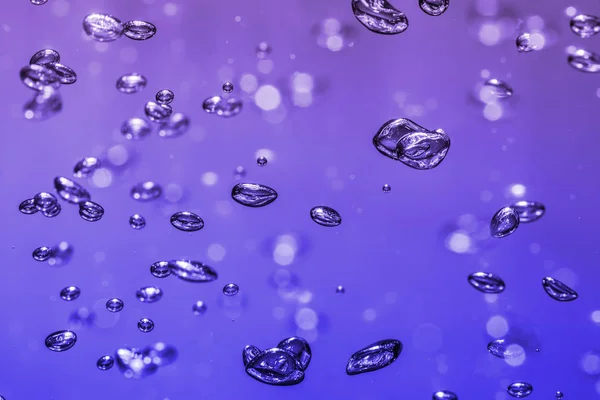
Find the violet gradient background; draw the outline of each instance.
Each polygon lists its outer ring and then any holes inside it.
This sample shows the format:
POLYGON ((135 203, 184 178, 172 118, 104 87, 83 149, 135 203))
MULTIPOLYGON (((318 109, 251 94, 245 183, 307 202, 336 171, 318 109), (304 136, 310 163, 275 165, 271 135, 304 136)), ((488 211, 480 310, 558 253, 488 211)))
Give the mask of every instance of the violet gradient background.
POLYGON ((513 7, 519 20, 538 14, 556 34, 554 44, 539 52, 519 55, 512 39, 486 47, 471 34, 473 2, 453 1, 446 14, 436 18, 425 15, 414 0, 393 3, 408 15, 411 27, 401 35, 386 37, 368 32, 353 17, 349 0, 257 1, 174 1, 179 11, 172 17, 163 12, 166 1, 74 1, 50 0, 43 6, 33 6, 26 0, 3 0, 0 18, 0 124, 1 248, 3 273, 0 282, 1 355, 0 392, 7 400, 284 398, 429 399, 433 391, 448 387, 463 400, 506 399, 506 384, 520 379, 534 384, 532 399, 552 399, 555 391, 564 391, 566 400, 598 397, 595 378, 585 374, 579 364, 584 353, 599 348, 599 328, 589 317, 600 305, 598 290, 599 169, 597 109, 598 75, 579 73, 566 64, 565 47, 575 44, 599 52, 600 38, 580 39, 569 31, 565 8, 571 5, 586 13, 600 15, 597 0, 500 2, 501 7, 513 7), (118 142, 127 146, 135 160, 113 177, 112 186, 101 189, 82 182, 107 212, 98 223, 84 222, 70 204, 54 219, 19 214, 17 204, 39 191, 50 191, 55 175, 71 176, 74 163, 83 156, 98 155, 118 142), (407 103, 422 104, 434 98, 438 107, 412 119, 429 129, 442 128, 453 138, 447 159, 433 171, 417 171, 383 157, 371 145, 372 136, 385 120, 408 116, 393 98, 396 92, 407 93, 407 103), (310 73, 320 84, 310 108, 294 107, 284 94, 287 115, 281 123, 270 123, 247 96, 242 114, 228 120, 207 114, 201 108, 202 99, 219 93, 224 76, 230 73, 237 88, 242 73, 256 74, 261 84, 273 84, 286 91, 288 78, 295 71, 310 73), (267 348, 298 331, 293 317, 301 306, 315 310, 319 316, 312 361, 303 384, 285 388, 266 386, 246 376, 240 353, 246 344, 267 348), (455 254, 445 247, 445 226, 465 213, 487 218, 510 201, 505 191, 513 183, 525 184, 528 198, 545 202, 549 213, 537 223, 524 226, 489 249, 468 255, 455 254), (61 89, 65 109, 58 116, 43 122, 26 121, 21 107, 33 94, 19 82, 18 72, 36 50, 48 47, 59 50, 63 61, 78 72, 78 83, 61 89), (163 140, 155 134, 140 142, 124 143, 117 130, 124 119, 142 115, 144 104, 161 88, 171 88, 177 94, 173 107, 191 117, 191 131, 174 140, 163 140), (122 346, 143 346, 162 340, 179 348, 177 362, 142 380, 126 379, 116 368, 104 373, 95 368, 96 359, 122 346), (157 24, 158 34, 144 43, 123 38, 107 45, 104 53, 82 36, 82 19, 91 12, 107 12, 124 20, 143 19, 157 24), (493 314, 505 317, 511 328, 529 331, 539 342, 540 353, 528 351, 524 365, 513 367, 487 353, 486 323, 493 314), (308 305, 282 299, 268 280, 280 268, 272 257, 272 240, 283 233, 301 237, 301 251, 290 266, 302 289, 313 293, 308 305), (378 372, 350 377, 343 372, 349 354, 383 337, 403 340, 405 350, 395 364, 378 372), (482 105, 468 98, 483 69, 512 84, 511 114, 493 123, 482 117, 482 105), (152 261, 184 257, 208 262, 221 274, 216 283, 196 285, 172 278, 158 280, 148 273, 152 261), (229 199, 236 165, 246 166, 247 179, 277 188, 280 198, 264 209, 246 209, 229 199), (44 348, 44 337, 54 331, 68 328, 68 316, 80 306, 96 310, 99 326, 77 330, 78 343, 66 353, 53 353, 44 348), (129 197, 129 187, 143 180, 182 185, 185 194, 178 203, 138 204, 129 197), (335 53, 319 46, 312 27, 329 16, 354 28, 354 46, 335 53), (477 270, 493 271, 504 278, 508 287, 494 304, 467 284, 466 275, 477 270), (68 265, 57 269, 31 259, 33 248, 62 241, 72 242, 76 253, 68 265), (566 276, 581 298, 565 304, 551 300, 541 289, 542 276, 566 276), (191 234, 174 230, 167 218, 177 210, 197 211, 205 220, 204 230, 191 234), (344 223, 333 230, 318 226, 307 217, 310 207, 321 204, 332 206, 342 214, 344 223), (137 71, 149 78, 148 88, 133 96, 116 91, 115 81, 121 74, 137 71), (240 284, 244 311, 232 321, 231 310, 223 306, 222 286, 230 281, 240 284), (269 75, 257 73, 255 47, 263 40, 271 44, 274 69, 269 75), (140 304, 133 295, 138 286, 158 284, 166 293, 160 303, 140 304), (117 295, 127 303, 117 322, 102 307, 103 301, 117 295), (74 284, 82 288, 81 298, 70 303, 57 299, 61 287, 74 284), (264 147, 276 155, 264 169, 255 165, 255 152, 264 147), (143 231, 129 229, 127 219, 135 212, 144 215, 149 223, 143 231), (156 321, 154 332, 143 334, 136 329, 137 319, 147 316, 156 321), (227 252, 221 262, 206 257, 210 244, 221 244, 227 252), (190 306, 198 299, 209 304, 206 316, 193 316, 190 306), (201 175, 210 171, 219 175, 216 186, 204 186, 201 175), (363 319, 368 309, 376 311, 373 321, 363 319), (345 295, 335 295, 336 285, 345 286, 345 295), (393 187, 388 195, 380 190, 385 182, 393 187), (486 190, 494 196, 488 202, 480 200, 486 190))

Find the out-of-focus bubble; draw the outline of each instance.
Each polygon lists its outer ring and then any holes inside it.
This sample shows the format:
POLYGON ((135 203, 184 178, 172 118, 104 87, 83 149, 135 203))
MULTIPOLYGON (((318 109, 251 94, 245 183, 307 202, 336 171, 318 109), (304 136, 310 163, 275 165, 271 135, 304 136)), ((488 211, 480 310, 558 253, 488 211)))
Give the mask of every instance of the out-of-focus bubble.
POLYGON ((347 47, 352 47, 354 44, 354 39, 356 36, 355 28, 350 25, 343 24, 338 20, 334 18, 327 18, 315 25, 312 30, 317 39, 317 44, 321 47, 329 50, 335 52, 339 51, 347 47))
POLYGON ((81 307, 70 314, 68 322, 69 322, 69 329, 76 330, 93 327, 96 319, 96 314, 92 311, 85 307, 81 307))
POLYGON ((589 375, 595 376, 596 375, 600 375, 600 356, 598 353, 590 351, 583 355, 581 362, 581 367, 584 372, 589 375))
POLYGON ((476 217, 475 215, 465 214, 457 219, 455 222, 449 223, 442 229, 442 237, 446 248, 451 251, 458 254, 474 254, 489 249, 497 244, 492 239, 489 229, 489 222, 485 219, 476 217))
POLYGON ((520 14, 513 9, 510 5, 503 4, 501 8, 498 0, 476 0, 474 3, 474 8, 470 10, 467 15, 470 34, 479 42, 487 46, 495 46, 508 40, 514 40, 520 14))
POLYGON ((219 295, 216 302, 219 308, 220 308, 227 318, 234 320, 242 316, 247 306, 248 301, 246 295, 242 292, 238 292, 236 295, 230 296, 219 295))
POLYGON ((50 86, 46 86, 33 96, 33 98, 24 105, 23 110, 24 117, 29 120, 46 120, 56 115, 62 111, 63 104, 62 99, 58 90, 53 88, 50 86))
POLYGON ((494 338, 500 338, 506 336, 509 330, 509 326, 508 322, 504 317, 499 315, 496 315, 491 317, 488 321, 486 325, 486 330, 489 335, 494 338))
POLYGON ((319 318, 317 314, 313 309, 304 307, 306 308, 301 308, 296 312, 295 316, 295 320, 296 324, 300 329, 305 330, 312 330, 317 327, 319 322, 319 318))
POLYGON ((250 94, 255 92, 258 87, 258 82, 257 77, 251 74, 243 74, 240 79, 240 88, 245 92, 250 94))
POLYGON ((270 111, 274 110, 280 106, 281 102, 281 95, 278 89, 271 85, 265 85, 258 88, 254 95, 254 100, 256 105, 260 108, 265 111, 270 111))

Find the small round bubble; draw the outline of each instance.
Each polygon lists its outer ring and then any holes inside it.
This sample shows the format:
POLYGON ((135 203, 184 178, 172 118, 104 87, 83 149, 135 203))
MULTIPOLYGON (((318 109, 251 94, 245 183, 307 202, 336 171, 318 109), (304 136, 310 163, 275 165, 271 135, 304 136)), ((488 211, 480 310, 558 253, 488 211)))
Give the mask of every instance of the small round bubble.
POLYGON ((151 319, 147 318, 143 318, 141 319, 140 319, 137 325, 139 330, 142 332, 146 333, 152 331, 154 328, 154 323, 151 319))
POLYGON ((106 304, 106 308, 109 312, 116 313, 121 311, 124 307, 124 303, 121 299, 115 298, 113 298, 108 300, 106 304))
POLYGON ((263 156, 259 156, 257 160, 257 164, 262 167, 262 166, 266 166, 268 162, 267 158, 263 156))
POLYGON ((564 395, 561 391, 557 391, 555 395, 556 399, 558 400, 562 400, 564 396, 564 395))
POLYGON ((104 371, 111 369, 114 365, 114 358, 108 355, 106 355, 99 358, 96 364, 98 369, 104 371))
POLYGON ((230 93, 233 91, 234 87, 234 85, 230 82, 225 82, 222 87, 223 92, 226 93, 230 93))
POLYGON ((382 191, 385 193, 389 193, 391 190, 391 186, 388 184, 384 184, 382 188, 382 191))
POLYGON ((171 90, 165 89, 158 91, 155 97, 157 103, 166 105, 171 103, 174 99, 174 94, 171 90))
POLYGON ((79 288, 75 286, 68 286, 61 290, 60 295, 61 299, 65 300, 66 301, 71 301, 75 300, 80 296, 81 292, 79 288))
POLYGON ((230 283, 230 284, 225 285, 223 289, 223 294, 227 296, 232 296, 236 295, 239 291, 239 289, 238 285, 234 283, 230 283))
POLYGON ((42 5, 46 4, 48 0, 30 0, 31 4, 36 5, 42 5))
POLYGON ((138 214, 135 214, 130 217, 129 222, 130 225, 133 229, 138 230, 142 229, 146 226, 146 222, 145 218, 138 214))
POLYGON ((336 287, 336 293, 339 294, 343 294, 345 293, 345 289, 342 285, 336 287))

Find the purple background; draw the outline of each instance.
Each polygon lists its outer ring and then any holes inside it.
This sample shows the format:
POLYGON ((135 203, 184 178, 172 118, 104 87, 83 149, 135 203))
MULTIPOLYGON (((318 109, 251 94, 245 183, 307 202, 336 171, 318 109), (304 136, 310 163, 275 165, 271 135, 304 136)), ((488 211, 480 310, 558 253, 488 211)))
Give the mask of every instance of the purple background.
POLYGON ((599 326, 589 316, 600 307, 598 262, 599 188, 598 128, 591 118, 598 109, 598 75, 581 73, 567 66, 565 48, 572 45, 600 51, 600 38, 580 39, 569 30, 565 7, 573 5, 583 13, 600 14, 596 0, 500 2, 501 16, 511 29, 506 39, 493 46, 483 45, 475 33, 480 20, 474 3, 454 1, 445 15, 433 18, 420 11, 416 0, 394 2, 410 19, 408 31, 390 38, 369 32, 353 17, 349 0, 195 2, 174 0, 176 15, 166 1, 54 0, 37 7, 24 0, 6 0, 0 18, 1 122, 0 165, 3 277, 0 281, 2 362, 0 393, 8 399, 157 399, 274 398, 427 399, 436 390, 450 388, 463 400, 506 399, 505 386, 521 379, 535 386, 531 398, 550 399, 560 389, 568 400, 598 397, 597 379, 581 370, 583 354, 598 349, 599 326), (40 191, 51 191, 55 175, 71 177, 74 164, 83 156, 102 156, 109 147, 121 144, 129 151, 130 163, 112 173, 112 185, 102 189, 80 179, 107 212, 99 223, 83 222, 74 206, 65 204, 59 217, 26 216, 17 212, 18 203, 40 191), (506 190, 515 183, 526 186, 525 198, 544 202, 549 212, 540 222, 520 227, 515 234, 465 255, 447 249, 446 238, 461 215, 472 214, 487 223, 497 209, 515 200, 506 190), (379 155, 370 140, 385 120, 408 117, 429 129, 443 128, 453 141, 446 160, 433 171, 417 171, 379 155), (42 123, 23 119, 22 106, 34 94, 18 80, 18 71, 36 51, 47 47, 59 50, 63 62, 78 73, 77 84, 62 87, 63 112, 42 123), (302 384, 285 388, 266 386, 245 375, 240 354, 246 343, 269 349, 282 339, 297 334, 312 339, 313 359, 302 384), (139 142, 127 142, 118 132, 124 119, 143 115, 143 105, 164 87, 175 91, 174 111, 188 114, 193 124, 185 135, 168 141, 155 134, 139 142), (141 347, 162 340, 179 348, 179 360, 142 380, 126 379, 116 368, 104 373, 95 368, 96 359, 123 346, 141 347), (107 12, 123 20, 146 19, 158 27, 156 36, 142 43, 124 38, 104 45, 83 38, 82 19, 91 12, 107 12), (507 319, 511 333, 527 331, 541 351, 527 350, 523 365, 514 367, 486 352, 488 320, 495 315, 507 319), (393 365, 374 373, 348 377, 343 367, 352 352, 385 337, 402 340, 405 350, 393 365), (157 260, 187 257, 205 262, 219 271, 218 282, 194 285, 171 277, 160 281, 149 274, 149 266, 157 260), (503 104, 507 113, 494 123, 483 117, 483 104, 470 97, 483 69, 511 84, 516 94, 503 104), (279 200, 262 209, 248 209, 230 199, 237 164, 247 168, 246 181, 264 183, 279 191, 279 200), (259 109, 240 88, 240 76, 248 73, 281 89, 286 114, 280 122, 259 109), (81 306, 98 314, 92 327, 77 329, 78 343, 68 352, 55 353, 43 348, 46 334, 69 327, 69 315, 81 306), (245 102, 242 114, 228 120, 204 113, 202 99, 219 93, 222 83, 230 77, 245 102), (131 185, 146 180, 182 186, 184 196, 141 205, 128 197, 131 185), (527 18, 537 15, 544 20, 549 41, 541 52, 518 54, 513 39, 527 28, 527 18), (467 284, 466 275, 479 270, 495 272, 507 281, 507 290, 493 304, 467 284), (56 269, 31 259, 33 248, 68 241, 76 248, 72 261, 56 269), (315 25, 330 17, 347 26, 345 47, 337 52, 319 46, 315 25), (289 78, 296 71, 311 74, 317 82, 310 107, 295 107, 290 99, 289 78), (557 303, 544 293, 540 280, 550 274, 577 289, 581 297, 573 303, 557 303), (282 267, 296 275, 304 303, 283 299, 269 280, 282 267), (285 233, 299 238, 295 262, 284 268, 273 260, 273 241, 285 233), (196 211, 207 223, 203 230, 190 234, 175 230, 167 220, 174 211, 196 211), (329 229, 314 224, 307 215, 311 207, 324 203, 341 212, 343 225, 329 229), (127 96, 114 89, 118 76, 135 71, 148 77, 147 89, 127 96), (255 49, 261 40, 270 43, 274 68, 269 74, 258 73, 255 49), (136 288, 156 284, 166 293, 160 302, 149 305, 135 300, 136 288), (313 309, 320 318, 315 330, 299 332, 294 317, 300 308, 313 309), (69 303, 58 298, 59 290, 70 284, 82 288, 81 298, 69 303), (118 316, 103 309, 106 298, 121 297, 127 305, 118 316), (224 302, 221 288, 231 281, 241 285, 240 296, 224 302), (132 213, 144 214, 149 224, 140 232, 127 227, 132 213), (135 325, 142 316, 152 318, 157 325, 152 333, 140 333, 135 325), (272 150, 267 167, 256 166, 256 150, 272 150), (208 313, 195 317, 190 308, 197 299, 207 302, 208 313), (213 187, 202 183, 205 172, 214 172, 219 179, 213 187), (211 259, 216 243, 226 250, 222 260, 211 259), (345 295, 335 294, 337 284, 346 287, 345 295), (380 191, 384 183, 392 185, 391 194, 380 191))

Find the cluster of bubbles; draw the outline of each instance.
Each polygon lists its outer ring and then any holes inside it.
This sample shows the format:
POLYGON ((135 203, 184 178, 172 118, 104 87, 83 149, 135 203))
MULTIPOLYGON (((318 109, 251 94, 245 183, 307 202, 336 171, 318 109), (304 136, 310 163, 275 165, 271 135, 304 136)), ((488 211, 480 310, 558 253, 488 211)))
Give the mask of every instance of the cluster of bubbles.
MULTIPOLYGON (((388 121, 380 127, 371 142, 380 154, 416 170, 429 170, 435 168, 445 159, 450 147, 450 137, 441 129, 429 130, 408 119, 402 118, 388 121)), ((243 361, 246 372, 255 379, 271 385, 291 385, 301 383, 312 355, 308 342, 299 336, 282 340, 275 348, 262 351, 254 346, 246 346, 243 351, 243 361)), ((78 78, 73 70, 60 63, 60 56, 55 50, 45 49, 34 54, 29 65, 20 71, 22 83, 37 92, 34 105, 29 106, 26 117, 40 120, 61 110, 62 105, 57 90, 61 84, 73 84, 78 78)), ((109 370, 116 364, 127 377, 144 377, 175 361, 178 352, 162 342, 142 349, 126 348, 117 349, 115 358, 107 354, 96 361, 99 370, 109 370)), ((396 35, 408 29, 408 17, 385 0, 351 0, 352 10, 358 21, 370 31, 385 35, 396 35)), ((125 23, 107 14, 89 14, 82 25, 88 37, 100 42, 114 41, 124 35, 132 40, 147 40, 156 33, 156 27, 147 21, 129 21, 125 23)), ((346 364, 346 374, 353 375, 375 371, 391 365, 402 353, 403 343, 396 339, 383 339, 353 353, 346 364)), ((504 238, 514 233, 521 223, 529 223, 539 220, 545 214, 546 206, 536 201, 521 200, 497 211, 489 223, 489 233, 494 238, 504 238)), ((176 137, 188 130, 190 120, 182 114, 174 113, 170 105, 174 99, 173 91, 163 89, 156 94, 155 101, 146 102, 145 115, 149 121, 160 124, 160 137, 176 137)), ((185 260, 156 261, 150 267, 151 274, 160 280, 172 275, 186 282, 206 283, 218 280, 217 270, 199 261, 185 260)), ((91 201, 89 191, 67 177, 55 177, 54 186, 59 197, 66 202, 78 205, 81 218, 90 222, 100 221, 104 214, 103 207, 91 201)), ((251 208, 262 208, 272 203, 279 197, 275 189, 259 183, 238 183, 231 189, 231 197, 236 203, 251 208)), ((242 110, 242 101, 229 96, 235 88, 230 81, 222 85, 223 94, 207 98, 201 107, 208 113, 224 117, 236 116, 242 110)), ((56 217, 62 210, 57 197, 49 193, 41 192, 19 204, 20 213, 31 215, 39 211, 46 217, 56 217)), ((67 243, 63 242, 54 247, 41 246, 32 253, 34 260, 60 266, 69 261, 74 249, 67 243)), ((468 284, 484 294, 500 294, 507 288, 504 280, 493 273, 477 272, 468 275, 468 284)), ((508 83, 492 77, 481 85, 479 97, 487 105, 510 98, 514 92, 508 83)), ((578 293, 554 277, 543 277, 541 286, 552 299, 563 303, 578 299, 578 293)), ((583 49, 576 49, 569 55, 568 63, 581 72, 600 72, 600 56, 583 49)), ((579 13, 570 20, 571 30, 582 38, 589 38, 600 32, 600 20, 594 16, 579 13)), ((523 355, 523 347, 508 338, 501 338, 488 343, 487 350, 500 359, 514 359, 523 355)), ((170 217, 170 224, 181 232, 196 232, 204 227, 203 218, 189 211, 178 211, 170 217)), ((63 352, 73 347, 77 340, 76 332, 61 329, 48 335, 44 344, 53 352, 63 352)), ((343 222, 340 213, 329 206, 319 205, 309 211, 310 218, 322 227, 337 227, 343 222)), ((159 184, 148 180, 133 186, 130 193, 132 199, 141 202, 155 201, 162 196, 163 190, 159 184)), ((122 125, 121 131, 128 140, 139 140, 149 135, 153 129, 146 119, 131 118, 122 125)), ((132 73, 119 77, 116 89, 125 94, 136 94, 147 86, 147 80, 142 74, 132 73)), ((516 38, 517 51, 525 53, 543 49, 545 37, 537 32, 524 32, 516 38)), ((87 178, 100 168, 102 162, 94 157, 85 157, 76 163, 73 174, 77 178, 87 178)), ((142 303, 155 303, 163 298, 163 290, 155 285, 138 288, 134 295, 142 303)), ((449 8, 449 0, 419 0, 419 6, 427 15, 440 16, 449 8)), ((507 388, 507 393, 514 398, 525 398, 533 392, 533 386, 525 382, 513 382, 507 388)), ((60 291, 60 298, 67 302, 77 300, 82 293, 78 286, 67 286, 60 291)), ((111 298, 105 304, 107 312, 117 313, 123 310, 124 302, 118 298, 111 298)), ((447 389, 433 393, 433 400, 458 400, 457 395, 447 389)), ((147 220, 135 213, 129 220, 130 227, 137 230, 144 228, 147 220)), ((142 333, 154 330, 154 322, 148 318, 141 318, 136 325, 142 333)), ((238 295, 240 288, 235 282, 223 286, 222 293, 227 297, 238 295)), ((267 43, 260 43, 257 52, 258 59, 267 59, 271 50, 267 43)), ((203 315, 208 308, 203 301, 198 301, 191 307, 195 315, 203 315)), ((340 32, 341 27, 329 30, 328 41, 340 32)), ((239 180, 246 175, 243 167, 237 167, 236 176, 239 180)), ((267 165, 267 157, 262 156, 257 159, 258 166, 267 165)), ((346 292, 342 285, 334 291, 340 295, 346 292)), ((384 193, 391 192, 391 187, 386 184, 382 189, 384 193)), ((47 0, 31 0, 33 4, 44 4, 47 0)), ((563 392, 556 392, 556 399, 563 399, 563 392)))
POLYGON ((263 351, 252 345, 248 345, 244 348, 242 353, 245 370, 247 374, 259 381, 268 384, 280 386, 287 386, 297 384, 303 381, 306 370, 310 362, 312 355, 311 349, 307 341, 300 337, 291 337, 281 341, 276 347, 263 351))
MULTIPOLYGON (((144 112, 147 119, 135 117, 129 119, 122 123, 120 130, 122 135, 129 140, 140 140, 144 139, 152 133, 152 126, 148 120, 159 125, 159 136, 163 138, 175 138, 181 136, 189 129, 190 121, 188 117, 181 113, 174 113, 171 104, 175 97, 173 92, 168 89, 162 89, 155 94, 155 101, 148 101, 144 108, 144 112)), ((143 75, 136 73, 131 73, 122 76, 117 80, 116 87, 119 92, 127 94, 132 94, 140 91, 147 86, 147 80, 143 75)))
POLYGON ((230 82, 225 82, 222 86, 223 95, 217 95, 206 98, 203 102, 202 107, 205 112, 226 118, 233 117, 239 114, 242 110, 243 103, 241 99, 230 96, 234 89, 234 85, 230 82))
POLYGON ((50 49, 44 49, 37 52, 31 57, 29 65, 23 67, 20 71, 20 78, 23 84, 36 92, 32 99, 25 104, 24 109, 24 115, 26 119, 43 120, 47 119, 59 113, 62 109, 62 99, 59 92, 60 85, 68 85, 77 82, 77 75, 74 70, 64 64, 60 63, 61 59, 60 55, 56 50, 50 49))
MULTIPOLYGON (((572 47, 569 51, 567 61, 570 66, 579 71, 589 73, 595 73, 600 72, 600 55, 582 48, 572 47)), ((589 38, 600 32, 600 19, 596 16, 585 14, 579 14, 572 16, 570 22, 570 27, 572 32, 583 39, 589 38)), ((540 50, 545 46, 545 38, 540 32, 524 32, 517 37, 516 41, 517 51, 525 53, 540 50)))

